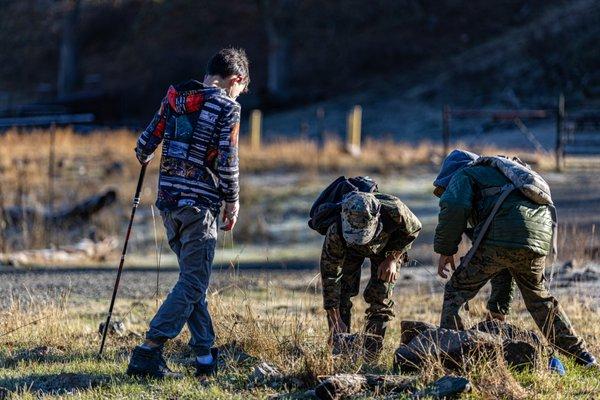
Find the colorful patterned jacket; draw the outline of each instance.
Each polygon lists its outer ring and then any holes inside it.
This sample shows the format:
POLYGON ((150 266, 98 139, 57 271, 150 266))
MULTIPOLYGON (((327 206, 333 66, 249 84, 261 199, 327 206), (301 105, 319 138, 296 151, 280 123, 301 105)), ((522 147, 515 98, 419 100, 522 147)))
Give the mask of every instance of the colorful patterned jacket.
POLYGON ((240 105, 234 100, 227 96, 224 90, 216 87, 208 87, 197 81, 191 80, 182 84, 169 87, 157 113, 137 141, 137 151, 144 155, 152 154, 163 141, 158 192, 156 204, 159 209, 164 211, 186 206, 205 206, 218 213, 222 201, 233 202, 238 200, 239 192, 238 139, 240 115, 240 105))

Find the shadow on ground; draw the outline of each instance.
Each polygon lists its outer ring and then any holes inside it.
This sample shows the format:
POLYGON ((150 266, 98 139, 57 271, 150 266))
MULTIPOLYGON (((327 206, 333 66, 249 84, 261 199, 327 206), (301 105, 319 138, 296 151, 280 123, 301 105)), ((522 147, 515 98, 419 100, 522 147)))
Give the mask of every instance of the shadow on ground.
POLYGON ((106 384, 116 376, 98 374, 76 373, 60 373, 58 374, 34 374, 24 377, 0 379, 0 399, 8 398, 11 393, 17 392, 25 390, 38 396, 47 395, 59 395, 72 394, 77 391, 91 388, 106 384))

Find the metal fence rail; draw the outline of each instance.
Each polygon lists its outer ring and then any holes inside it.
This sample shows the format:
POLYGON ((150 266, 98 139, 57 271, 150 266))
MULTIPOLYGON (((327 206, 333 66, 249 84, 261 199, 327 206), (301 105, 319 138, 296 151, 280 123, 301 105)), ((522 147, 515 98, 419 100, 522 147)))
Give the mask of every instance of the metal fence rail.
POLYGON ((557 171, 566 166, 565 158, 569 156, 586 156, 596 158, 600 157, 600 110, 578 110, 568 114, 565 107, 565 99, 562 94, 558 100, 557 107, 552 109, 526 109, 520 110, 516 109, 496 110, 474 109, 458 109, 445 105, 442 112, 442 136, 444 147, 444 153, 448 155, 451 138, 451 119, 488 118, 494 122, 511 121, 534 145, 538 151, 546 151, 524 124, 522 120, 543 119, 554 119, 556 124, 555 163, 557 171))

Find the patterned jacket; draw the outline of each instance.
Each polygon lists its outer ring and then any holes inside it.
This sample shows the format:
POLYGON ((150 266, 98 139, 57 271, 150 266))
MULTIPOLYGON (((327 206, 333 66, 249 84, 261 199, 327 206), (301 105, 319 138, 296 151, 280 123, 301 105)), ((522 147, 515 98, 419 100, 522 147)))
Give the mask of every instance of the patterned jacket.
POLYGON ((388 252, 407 252, 418 235, 422 227, 421 223, 405 204, 396 197, 391 195, 376 193, 376 198, 381 202, 380 222, 377 235, 368 244, 348 246, 344 240, 338 222, 330 226, 326 234, 321 255, 320 267, 323 289, 324 309, 339 307, 342 271, 346 256, 350 254, 370 258, 384 259, 388 252))
POLYGON ((222 201, 233 202, 238 201, 239 193, 238 141, 240 114, 240 105, 234 100, 227 96, 223 89, 205 86, 197 81, 191 80, 182 84, 170 87, 153 119, 137 141, 138 151, 145 155, 153 153, 161 142, 163 142, 158 192, 156 204, 159 209, 164 211, 186 206, 205 206, 218 213, 222 201))

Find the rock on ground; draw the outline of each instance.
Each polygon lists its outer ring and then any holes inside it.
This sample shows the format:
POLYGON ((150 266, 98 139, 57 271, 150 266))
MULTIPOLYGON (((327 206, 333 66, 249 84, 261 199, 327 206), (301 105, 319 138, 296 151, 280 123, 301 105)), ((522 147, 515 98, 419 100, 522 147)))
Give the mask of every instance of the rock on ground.
POLYGON ((283 381, 285 377, 277 368, 270 365, 265 362, 261 362, 261 363, 255 366, 253 372, 249 378, 248 388, 259 386, 263 386, 276 387, 280 386, 283 381))
POLYGON ((380 394, 400 393, 409 391, 413 389, 416 383, 416 378, 411 378, 395 375, 375 375, 369 374, 365 375, 359 374, 337 374, 331 376, 325 377, 319 385, 315 388, 314 393, 317 398, 321 400, 335 400, 358 395, 367 390, 374 391, 380 394))
POLYGON ((470 382, 467 378, 454 376, 444 376, 433 383, 424 389, 413 394, 414 399, 428 398, 443 399, 452 398, 460 394, 470 392, 472 389, 470 382))
POLYGON ((544 348, 542 340, 536 332, 522 329, 507 323, 496 321, 483 321, 471 328, 484 332, 500 336, 503 341, 502 347, 504 358, 508 365, 520 369, 527 367, 534 367, 544 353, 544 348))
POLYGON ((543 351, 543 345, 540 336, 535 332, 521 329, 515 326, 497 321, 484 321, 467 330, 461 331, 439 328, 434 325, 417 321, 401 321, 401 345, 396 351, 394 363, 394 371, 413 372, 418 371, 426 363, 432 360, 439 360, 445 367, 456 370, 468 365, 469 361, 483 357, 494 358, 498 356, 501 350, 505 360, 509 365, 518 368, 533 366, 539 361, 543 351))
POLYGON ((416 336, 407 344, 403 344, 396 350, 394 362, 394 371, 411 372, 417 371, 425 364, 433 360, 438 360, 447 368, 454 370, 461 369, 471 361, 486 358, 496 358, 502 343, 500 337, 475 330, 468 330, 460 331, 441 328, 428 330, 416 336))

